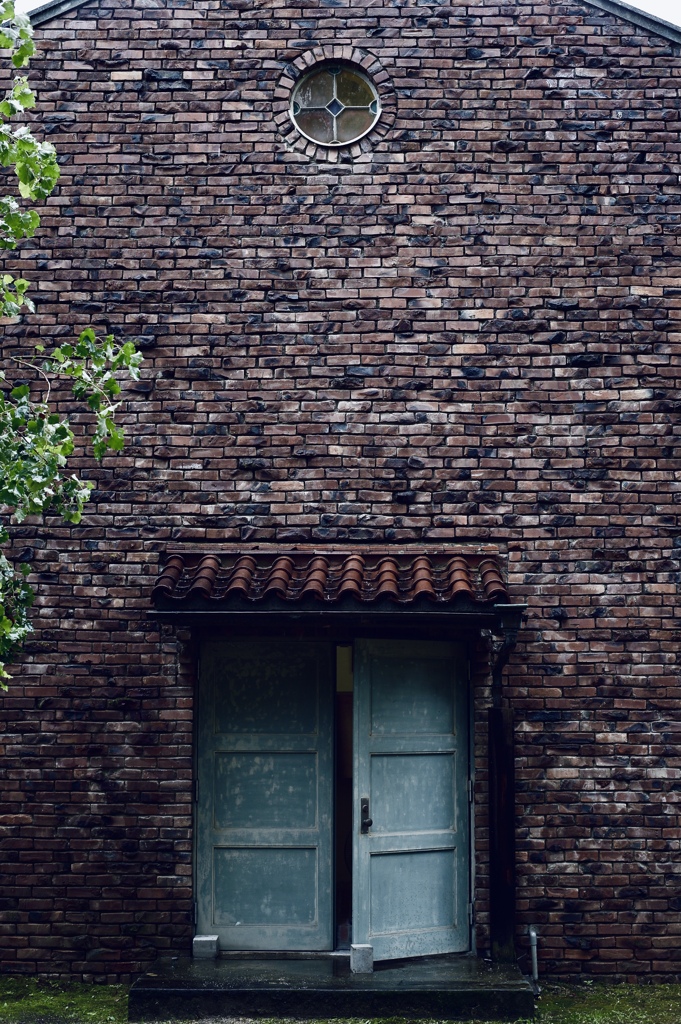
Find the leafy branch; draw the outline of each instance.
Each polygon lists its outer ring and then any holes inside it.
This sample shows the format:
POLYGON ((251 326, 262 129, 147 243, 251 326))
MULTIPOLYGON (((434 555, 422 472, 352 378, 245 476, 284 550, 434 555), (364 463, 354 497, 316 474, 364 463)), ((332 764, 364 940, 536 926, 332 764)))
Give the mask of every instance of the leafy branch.
MULTIPOLYGON (((72 525, 79 523, 93 484, 67 472, 67 463, 75 448, 75 438, 68 419, 53 412, 48 404, 52 379, 64 378, 71 381, 73 395, 93 412, 95 424, 91 440, 94 456, 101 460, 108 450, 121 451, 124 444, 124 434, 115 421, 123 374, 138 380, 142 356, 129 341, 117 347, 111 334, 100 342, 92 329, 85 329, 75 344, 58 346, 39 367, 25 360, 16 360, 22 365, 37 371, 47 383, 47 401, 33 401, 28 384, 21 384, 6 394, 0 390, 0 504, 8 510, 15 522, 20 523, 31 515, 57 514, 72 525)), ((3 663, 15 652, 19 643, 30 631, 27 613, 34 596, 24 578, 27 570, 24 564, 17 573, 4 556, 0 555, 0 679, 6 676, 3 663)), ((0 544, 10 539, 6 515, 0 521, 0 544)), ((0 370, 0 381, 5 381, 5 374, 0 370)))
MULTIPOLYGON (((35 210, 25 207, 21 201, 43 201, 50 195, 59 177, 56 151, 50 143, 37 140, 26 124, 15 127, 10 123, 12 119, 35 106, 35 97, 26 77, 22 75, 14 78, 10 89, 0 103, 0 166, 15 169, 19 196, 7 195, 0 197, 0 249, 15 249, 21 239, 34 236, 41 220, 35 210)), ((12 65, 17 69, 25 67, 35 51, 30 21, 27 15, 16 13, 13 0, 5 0, 0 6, 0 48, 9 50, 12 65)), ((34 311, 33 303, 26 295, 28 282, 5 273, 0 280, 0 316, 16 316, 25 305, 30 312, 34 311)))
MULTIPOLYGON (((124 446, 123 431, 115 424, 123 379, 138 379, 142 358, 131 341, 116 345, 111 334, 102 340, 88 327, 73 344, 62 344, 46 355, 43 346, 36 346, 36 361, 10 356, 16 365, 27 368, 44 380, 45 396, 35 401, 28 384, 3 387, 6 375, 0 370, 0 544, 8 543, 10 520, 20 524, 29 516, 58 515, 71 524, 79 523, 94 484, 68 471, 68 462, 75 449, 75 436, 67 416, 60 415, 50 407, 51 385, 54 380, 68 381, 73 397, 93 414, 94 426, 91 443, 94 456, 100 461, 108 451, 119 452, 124 446)), ((35 98, 25 75, 17 75, 0 105, 0 165, 15 172, 17 194, 0 196, 0 249, 13 250, 22 239, 33 236, 41 223, 37 212, 25 204, 44 201, 52 192, 60 175, 54 146, 36 139, 26 124, 14 125, 10 122, 35 106, 35 98)), ((5 664, 15 656, 31 629, 28 613, 35 597, 26 577, 30 570, 24 562, 17 567, 0 551, 0 688, 5 688, 5 664)), ((35 51, 30 20, 15 11, 13 0, 0 1, 0 49, 8 50, 14 70, 25 67, 35 51)), ((28 294, 29 282, 6 273, 0 276, 0 316, 13 317, 35 308, 28 294)))
POLYGON ((85 403, 95 416, 95 429, 92 439, 93 454, 100 460, 108 450, 121 451, 124 446, 124 434, 116 425, 114 418, 119 406, 114 400, 122 392, 117 374, 124 369, 133 380, 139 379, 139 369, 143 358, 130 340, 119 346, 115 346, 113 335, 107 335, 103 341, 98 340, 93 330, 89 328, 81 333, 75 345, 65 344, 55 349, 42 366, 43 371, 72 380, 72 390, 75 398, 85 403))

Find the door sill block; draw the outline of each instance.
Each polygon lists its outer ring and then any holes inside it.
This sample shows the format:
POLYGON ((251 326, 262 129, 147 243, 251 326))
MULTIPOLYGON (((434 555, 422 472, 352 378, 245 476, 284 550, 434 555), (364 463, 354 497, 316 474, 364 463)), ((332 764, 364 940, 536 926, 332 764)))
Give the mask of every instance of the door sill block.
POLYGON ((238 961, 279 960, 326 960, 340 958, 349 958, 351 950, 318 951, 250 951, 222 950, 218 955, 219 960, 238 961))
POLYGON ((487 1019, 515 1020, 534 1016, 534 997, 530 981, 513 965, 494 965, 469 955, 451 955, 381 963, 373 974, 351 974, 347 954, 292 958, 254 956, 208 960, 181 958, 157 961, 150 972, 137 979, 129 993, 129 1021, 201 1020, 210 1017, 285 1017, 302 1019, 350 1017, 372 1018, 393 1016, 445 1020, 487 1019))

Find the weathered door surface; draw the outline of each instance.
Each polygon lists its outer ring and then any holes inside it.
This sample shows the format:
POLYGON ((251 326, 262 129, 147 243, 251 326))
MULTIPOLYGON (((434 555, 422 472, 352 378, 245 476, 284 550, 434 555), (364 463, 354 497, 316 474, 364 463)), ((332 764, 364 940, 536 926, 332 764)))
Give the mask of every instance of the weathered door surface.
POLYGON ((221 949, 331 950, 333 937, 332 894, 333 690, 333 648, 325 643, 213 641, 203 644, 200 663, 198 844, 197 851, 198 934, 219 934, 221 949))
POLYGON ((372 944, 376 960, 468 950, 469 944, 468 905, 469 895, 467 691, 462 648, 453 644, 429 642, 358 641, 355 648, 353 926, 353 942, 372 944), (371 826, 361 825, 361 818, 371 818, 371 826))

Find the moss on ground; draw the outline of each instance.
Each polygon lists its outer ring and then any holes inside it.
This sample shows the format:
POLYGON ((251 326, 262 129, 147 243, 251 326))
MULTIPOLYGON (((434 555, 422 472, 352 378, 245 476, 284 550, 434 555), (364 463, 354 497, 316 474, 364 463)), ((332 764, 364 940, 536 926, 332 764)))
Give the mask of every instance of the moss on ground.
POLYGON ((124 1024, 127 1020, 127 987, 122 985, 112 986, 76 983, 70 984, 54 981, 13 976, 0 976, 0 1024, 124 1024))
MULTIPOLYGON (((681 1024, 681 985, 610 985, 593 983, 577 986, 545 986, 538 1004, 538 1012, 533 1024, 681 1024)), ((0 1024, 125 1024, 127 1020, 127 988, 123 986, 109 986, 88 984, 73 984, 0 975, 0 1024)), ((343 1024, 379 1024, 379 1021, 352 1020, 343 1024)), ((380 1024, 408 1024, 401 1019, 392 1018, 380 1024)), ((492 1024, 492 1022, 476 1021, 469 1024, 492 1024)), ((275 1024, 299 1024, 296 1020, 275 1024)), ((251 1024, 240 1020, 238 1024, 251 1024)))
POLYGON ((538 1003, 537 1024, 681 1024, 681 985, 664 984, 638 985, 611 985, 595 983, 577 986, 547 986, 543 991, 538 1003))

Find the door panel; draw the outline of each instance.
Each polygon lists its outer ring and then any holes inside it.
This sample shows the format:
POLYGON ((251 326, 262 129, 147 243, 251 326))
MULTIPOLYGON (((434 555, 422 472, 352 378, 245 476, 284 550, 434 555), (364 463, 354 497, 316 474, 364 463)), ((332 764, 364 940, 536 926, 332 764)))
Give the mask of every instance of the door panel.
POLYGON ((468 903, 469 896, 467 687, 464 652, 460 645, 430 642, 357 641, 355 663, 353 881, 353 942, 373 945, 375 960, 468 950, 469 946, 468 903), (368 798, 371 826, 364 835, 361 829, 360 802, 368 798))
POLYGON ((454 900, 453 885, 456 873, 455 850, 427 851, 375 855, 371 857, 371 923, 373 936, 389 936, 396 933, 428 931, 446 929, 450 926, 454 900), (423 885, 425 876, 429 883, 423 885))
POLYGON ((371 830, 373 835, 400 832, 414 833, 424 831, 451 829, 455 826, 455 760, 452 754, 375 754, 370 759, 370 791, 371 795, 370 810, 374 823, 371 830), (392 783, 398 776, 403 781, 398 789, 392 783))
POLYGON ((270 929, 295 925, 311 927, 315 924, 317 903, 316 896, 317 851, 313 849, 272 847, 214 848, 215 899, 214 921, 221 926, 246 928, 250 925, 270 929))
POLYGON ((215 754, 214 827, 219 830, 230 828, 284 828, 294 822, 298 828, 315 829, 317 816, 318 761, 317 752, 298 752, 292 753, 278 752, 266 753, 232 753, 220 752, 215 754))
POLYGON ((219 934, 221 949, 319 950, 332 948, 333 929, 332 896, 333 708, 333 648, 325 643, 217 641, 203 643, 200 662, 197 851, 198 934, 219 934))

